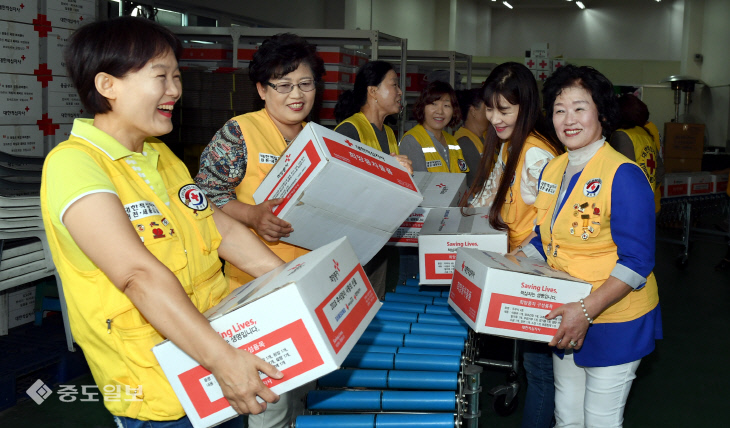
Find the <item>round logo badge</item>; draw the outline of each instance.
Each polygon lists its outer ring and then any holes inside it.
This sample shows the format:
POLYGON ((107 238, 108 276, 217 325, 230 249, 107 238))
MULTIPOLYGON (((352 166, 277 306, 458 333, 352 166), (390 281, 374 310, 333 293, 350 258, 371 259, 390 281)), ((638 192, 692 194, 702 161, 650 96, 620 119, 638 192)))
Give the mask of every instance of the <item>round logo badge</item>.
POLYGON ((192 209, 196 211, 203 211, 208 207, 208 203, 207 199, 201 190, 194 184, 189 184, 182 187, 179 191, 179 197, 183 204, 192 209))
POLYGON ((588 181, 585 185, 583 191, 584 195, 588 197, 596 197, 599 192, 601 188, 602 184, 602 180, 599 178, 595 178, 588 181))
POLYGON ((466 162, 462 159, 458 159, 458 166, 461 171, 464 172, 467 170, 467 166, 466 162))

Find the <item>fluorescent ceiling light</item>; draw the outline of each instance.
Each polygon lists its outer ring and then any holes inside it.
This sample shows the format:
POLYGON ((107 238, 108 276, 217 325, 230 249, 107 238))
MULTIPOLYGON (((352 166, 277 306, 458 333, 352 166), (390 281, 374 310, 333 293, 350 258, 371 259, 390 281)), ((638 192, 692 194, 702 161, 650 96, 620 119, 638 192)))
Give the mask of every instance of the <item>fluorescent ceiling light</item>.
POLYGON ((510 9, 513 9, 513 6, 509 3, 507 1, 503 1, 503 4, 510 9))
POLYGON ((585 5, 580 1, 576 1, 575 4, 581 9, 585 9, 585 5))

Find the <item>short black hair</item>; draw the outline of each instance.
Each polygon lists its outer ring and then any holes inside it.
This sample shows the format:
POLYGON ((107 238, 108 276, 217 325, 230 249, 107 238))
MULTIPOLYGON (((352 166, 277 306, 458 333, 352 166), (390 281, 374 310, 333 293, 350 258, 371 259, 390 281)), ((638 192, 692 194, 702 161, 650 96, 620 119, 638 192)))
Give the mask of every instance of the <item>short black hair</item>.
POLYGON ((478 109, 483 103, 481 93, 481 89, 477 88, 472 89, 468 89, 460 90, 456 91, 457 98, 459 102, 460 110, 462 114, 462 118, 466 123, 466 116, 468 115, 469 111, 472 106, 478 109))
POLYGON ((311 44, 298 35, 290 33, 280 33, 265 40, 256 51, 249 66, 249 77, 252 82, 264 85, 271 79, 280 78, 294 71, 303 63, 309 66, 316 82, 320 82, 325 73, 324 62, 316 52, 316 45, 311 44))
POLYGON ((78 93, 83 104, 90 114, 103 114, 111 110, 111 104, 96 89, 94 80, 97 74, 102 72, 120 78, 131 72, 139 71, 152 59, 171 51, 179 62, 183 48, 178 38, 168 29, 153 21, 141 18, 125 16, 107 20, 96 21, 83 26, 74 32, 63 54, 67 72, 78 93))
POLYGON ((449 95, 451 104, 453 108, 453 113, 451 121, 446 126, 453 127, 461 122, 461 112, 455 91, 449 83, 437 80, 429 83, 422 91, 413 108, 413 115, 419 124, 423 124, 425 120, 425 106, 433 103, 438 100, 444 95, 449 95))
POLYGON ((598 118, 601 123, 603 136, 608 138, 616 128, 619 120, 619 110, 612 82, 601 73, 592 67, 588 66, 577 66, 569 64, 557 69, 544 83, 543 92, 544 107, 547 114, 547 125, 554 134, 555 130, 552 122, 553 112, 553 106, 557 97, 566 88, 577 85, 583 88, 591 94, 592 98, 598 109, 598 118))

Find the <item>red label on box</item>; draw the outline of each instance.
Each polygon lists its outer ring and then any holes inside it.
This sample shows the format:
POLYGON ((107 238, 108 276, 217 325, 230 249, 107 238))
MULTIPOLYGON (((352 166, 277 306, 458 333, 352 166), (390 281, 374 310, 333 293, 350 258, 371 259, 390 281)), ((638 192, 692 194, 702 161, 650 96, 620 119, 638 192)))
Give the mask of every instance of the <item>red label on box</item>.
POLYGON ((671 184, 667 186, 667 195, 670 196, 687 195, 688 186, 687 182, 682 184, 671 184))
POLYGON ((554 309, 562 305, 562 303, 551 302, 494 293, 492 293, 488 309, 485 326, 489 327, 554 336, 559 325, 559 321, 555 320, 547 320, 543 317, 554 309))
MULTIPOLYGON (((284 375, 282 379, 277 380, 267 377, 262 379, 263 383, 270 388, 322 365, 323 361, 302 320, 300 319, 238 348, 256 354, 271 364, 277 365, 284 375), (265 350, 275 350, 275 354, 267 355, 265 350), (295 362, 287 364, 286 358, 295 362)), ((210 372, 200 365, 177 376, 201 419, 209 416, 230 406, 229 402, 223 397, 212 400, 203 382, 209 382, 210 387, 218 383, 210 372)), ((219 386, 218 389, 213 388, 215 393, 219 393, 219 386)))
POLYGON ((692 184, 691 187, 691 193, 692 195, 703 194, 707 194, 712 193, 712 183, 698 183, 696 184, 692 184))
POLYGON ((389 237, 389 242, 394 243, 413 243, 417 244, 419 239, 415 238, 397 238, 391 237, 390 239, 389 237))
MULTIPOLYGON (((372 307, 377 301, 377 297, 361 265, 358 264, 355 268, 321 304, 316 308, 315 312, 336 353, 338 353, 372 307)), ((336 260, 334 266, 338 269, 336 260)), ((336 270, 334 276, 340 271, 336 270)))
POLYGON ((403 228, 422 228, 424 223, 425 222, 403 222, 400 227, 403 228))
POLYGON ((455 269, 453 276, 453 280, 449 294, 449 298, 474 322, 476 321, 482 290, 469 280, 459 271, 455 269))
MULTIPOLYGON (((323 139, 332 156, 342 161, 350 164, 372 174, 385 179, 404 188, 417 192, 418 191, 407 171, 392 166, 376 158, 355 149, 353 144, 346 140, 347 144, 343 144, 325 137, 323 139)), ((383 154, 385 157, 390 155, 383 154)))
POLYGON ((278 215, 289 202, 296 192, 311 174, 318 164, 320 163, 321 159, 311 139, 305 146, 303 150, 298 154, 294 161, 289 164, 291 155, 290 153, 284 155, 284 172, 276 184, 266 198, 266 200, 272 199, 272 193, 278 193, 274 199, 282 196, 285 200, 273 210, 273 214, 278 215), (291 186, 288 191, 285 188, 280 190, 280 186, 291 186), (286 195, 278 196, 278 195, 282 191, 286 191, 286 195))
POLYGON ((425 254, 424 256, 426 279, 429 280, 439 279, 452 280, 454 267, 456 257, 456 253, 438 253, 436 254, 425 254))

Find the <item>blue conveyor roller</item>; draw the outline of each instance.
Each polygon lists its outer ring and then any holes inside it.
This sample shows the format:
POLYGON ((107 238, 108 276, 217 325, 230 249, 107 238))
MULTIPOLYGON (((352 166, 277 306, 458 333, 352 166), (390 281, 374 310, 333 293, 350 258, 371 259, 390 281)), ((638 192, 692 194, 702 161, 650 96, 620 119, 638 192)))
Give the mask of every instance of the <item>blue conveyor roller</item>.
POLYGON ((321 377, 318 381, 319 386, 325 388, 361 388, 384 389, 424 390, 439 391, 448 390, 455 391, 458 387, 458 372, 432 372, 418 371, 384 370, 344 369, 340 369, 321 377))
POLYGON ((461 356, 432 355, 412 354, 381 353, 373 352, 365 353, 351 352, 342 363, 343 367, 367 369, 381 369, 427 371, 459 371, 461 366, 461 356))
POLYGON ((296 420, 295 428, 411 428, 453 428, 455 425, 454 414, 379 414, 377 415, 322 415, 298 416, 296 420))
POLYGON ((456 408, 456 395, 454 391, 364 391, 338 390, 315 390, 307 393, 307 409, 312 410, 337 410, 360 411, 414 411, 437 412, 454 412, 456 408))

